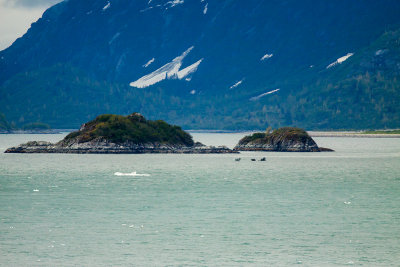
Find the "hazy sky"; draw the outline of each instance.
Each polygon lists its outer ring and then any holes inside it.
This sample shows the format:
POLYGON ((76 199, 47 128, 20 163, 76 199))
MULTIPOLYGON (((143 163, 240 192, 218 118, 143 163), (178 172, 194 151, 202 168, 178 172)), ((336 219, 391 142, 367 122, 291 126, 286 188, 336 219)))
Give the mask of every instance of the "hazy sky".
POLYGON ((27 31, 31 24, 41 17, 43 13, 47 8, 56 3, 62 0, 0 0, 0 50, 4 49, 11 45, 17 38, 22 36, 27 31))

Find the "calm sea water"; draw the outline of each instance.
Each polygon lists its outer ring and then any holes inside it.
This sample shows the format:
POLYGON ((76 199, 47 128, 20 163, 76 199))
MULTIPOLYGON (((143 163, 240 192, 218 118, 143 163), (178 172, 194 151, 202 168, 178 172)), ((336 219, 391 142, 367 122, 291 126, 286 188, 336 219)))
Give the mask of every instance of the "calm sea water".
MULTIPOLYGON (((400 266, 400 139, 316 138, 318 145, 335 149, 335 153, 278 153, 250 152, 239 155, 77 155, 55 154, 0 154, 0 266, 260 266, 290 266, 298 264, 305 266, 400 266), (151 174, 147 177, 133 177, 115 176, 115 172, 133 172, 151 174), (251 158, 267 157, 267 162, 251 162, 251 158), (243 159, 239 162, 235 161, 236 156, 243 159)), ((30 140, 60 140, 63 135, 0 135, 0 150, 30 140)), ((232 147, 244 134, 193 134, 196 140, 212 145, 224 144, 232 147)))

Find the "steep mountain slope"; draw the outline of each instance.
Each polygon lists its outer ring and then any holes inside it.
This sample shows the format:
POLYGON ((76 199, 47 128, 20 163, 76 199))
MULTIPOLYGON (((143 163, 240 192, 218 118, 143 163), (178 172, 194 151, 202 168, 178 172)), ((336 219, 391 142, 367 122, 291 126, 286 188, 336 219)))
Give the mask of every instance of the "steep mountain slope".
POLYGON ((49 8, 38 22, 34 23, 29 31, 9 48, 0 52, 0 110, 15 124, 42 121, 56 127, 76 127, 83 121, 100 113, 130 113, 137 110, 151 118, 159 117, 187 128, 262 128, 267 124, 272 126, 293 125, 310 128, 356 128, 393 127, 400 124, 396 100, 399 95, 398 74, 398 33, 400 2, 394 0, 364 1, 269 1, 255 0, 244 2, 239 0, 219 1, 195 0, 190 1, 142 0, 135 1, 121 0, 69 0, 49 8), (354 83, 354 79, 362 81, 374 94, 354 83), (393 35, 389 42, 388 33, 393 35), (28 103, 20 102, 28 98, 28 103))
POLYGON ((11 127, 6 119, 4 114, 0 113, 0 132, 5 131, 9 131, 7 130, 11 129, 11 127))
MULTIPOLYGON (((332 70, 328 69, 319 78, 316 83, 305 86, 301 91, 296 92, 297 100, 303 103, 297 110, 308 110, 305 125, 322 128, 344 128, 343 122, 346 122, 347 128, 360 128, 361 124, 365 128, 394 128, 399 127, 400 117, 400 43, 400 28, 399 30, 387 32, 366 48, 361 49, 344 64, 339 66, 334 66, 332 70)), ((301 121, 305 119, 293 114, 292 119, 301 121)))

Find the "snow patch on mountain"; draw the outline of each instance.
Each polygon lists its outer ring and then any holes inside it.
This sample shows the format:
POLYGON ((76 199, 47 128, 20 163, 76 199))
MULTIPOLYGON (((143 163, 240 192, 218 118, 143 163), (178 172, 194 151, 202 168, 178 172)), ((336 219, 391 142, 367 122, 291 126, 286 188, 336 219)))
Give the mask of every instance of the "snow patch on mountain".
POLYGON ((237 82, 231 86, 230 85, 230 89, 233 89, 237 87, 241 84, 243 84, 241 83, 245 80, 243 79, 237 82))
POLYGON ((180 79, 180 80, 185 78, 196 71, 203 59, 201 59, 195 63, 181 70, 179 69, 181 68, 183 59, 191 52, 194 47, 193 46, 188 49, 180 56, 176 57, 173 61, 166 64, 160 68, 151 73, 146 75, 134 82, 130 83, 130 86, 140 88, 144 88, 153 85, 166 79, 180 79))
POLYGON ((139 11, 142 12, 142 13, 149 10, 153 9, 155 7, 150 7, 146 8, 139 11))
POLYGON ((203 60, 204 59, 201 59, 199 60, 193 64, 177 72, 177 75, 178 79, 182 79, 186 77, 192 73, 196 72, 198 67, 203 60))
POLYGON ((207 3, 204 8, 203 13, 205 16, 207 14, 208 8, 208 3, 207 3))
POLYGON ((110 8, 111 4, 109 1, 106 6, 103 7, 103 11, 108 10, 106 9, 110 8))
POLYGON ((196 90, 191 90, 190 93, 192 95, 196 94, 196 90))
POLYGON ((117 32, 112 38, 109 42, 109 46, 110 45, 122 34, 119 32, 117 32))
POLYGON ((267 54, 269 53, 266 54, 259 60, 263 61, 272 57, 273 57, 273 54, 267 54))
POLYGON ((339 64, 341 64, 349 58, 355 54, 352 53, 348 53, 348 54, 344 56, 339 58, 334 62, 330 64, 325 68, 328 69, 335 66, 339 64))
POLYGON ((389 50, 385 49, 379 49, 381 50, 377 50, 375 53, 375 56, 379 56, 384 54, 389 50))
POLYGON ((277 89, 270 91, 259 95, 251 98, 248 100, 252 101, 256 101, 265 96, 279 91, 281 89, 277 89))
POLYGON ((185 2, 182 0, 175 0, 171 1, 168 1, 165 5, 165 6, 169 5, 169 9, 170 8, 174 7, 180 4, 182 4, 185 2))
POLYGON ((152 59, 147 62, 147 63, 142 66, 145 68, 146 68, 152 64, 155 60, 155 58, 152 58, 152 59))

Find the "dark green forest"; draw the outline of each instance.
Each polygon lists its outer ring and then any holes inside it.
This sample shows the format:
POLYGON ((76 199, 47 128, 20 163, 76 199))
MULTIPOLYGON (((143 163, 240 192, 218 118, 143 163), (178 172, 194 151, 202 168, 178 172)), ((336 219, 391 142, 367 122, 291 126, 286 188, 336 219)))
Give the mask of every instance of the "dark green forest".
POLYGON ((8 123, 3 115, 0 116, 0 129, 8 129, 13 125, 20 128, 30 123, 45 123, 54 128, 77 128, 84 122, 102 113, 127 114, 137 111, 151 119, 162 119, 181 126, 185 129, 221 129, 230 130, 263 129, 269 126, 276 128, 284 126, 296 126, 310 130, 349 129, 380 129, 400 127, 400 30, 386 32, 379 38, 368 46, 356 52, 354 56, 341 64, 329 69, 321 66, 318 70, 306 69, 302 72, 296 73, 276 85, 281 89, 279 93, 270 95, 251 102, 250 98, 265 91, 249 88, 242 90, 223 90, 200 93, 193 95, 173 88, 178 81, 167 81, 146 89, 133 88, 125 84, 98 81, 88 75, 84 71, 67 64, 57 64, 53 66, 18 74, 0 86, 0 111, 7 115, 8 123))

